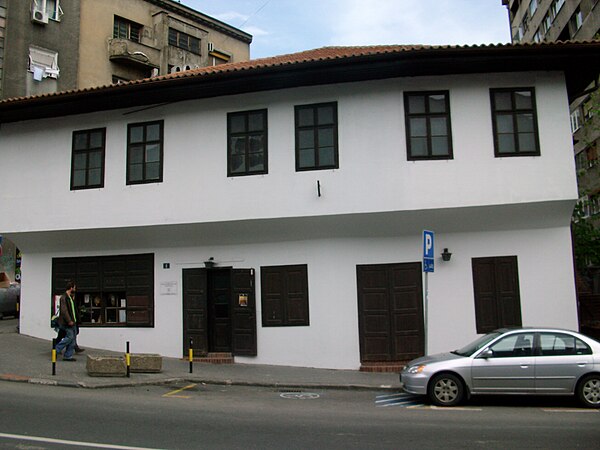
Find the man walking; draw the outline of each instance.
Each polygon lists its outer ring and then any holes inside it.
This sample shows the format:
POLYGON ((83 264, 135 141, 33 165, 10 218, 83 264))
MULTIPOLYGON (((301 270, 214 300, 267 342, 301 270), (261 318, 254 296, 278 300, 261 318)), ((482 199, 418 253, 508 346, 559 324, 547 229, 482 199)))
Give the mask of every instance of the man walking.
POLYGON ((64 348, 65 352, 62 361, 75 361, 73 354, 76 346, 77 324, 77 316, 75 302, 76 285, 74 281, 68 281, 65 294, 60 297, 59 306, 59 314, 58 321, 60 329, 65 331, 65 336, 56 346, 56 352, 60 354, 64 348))

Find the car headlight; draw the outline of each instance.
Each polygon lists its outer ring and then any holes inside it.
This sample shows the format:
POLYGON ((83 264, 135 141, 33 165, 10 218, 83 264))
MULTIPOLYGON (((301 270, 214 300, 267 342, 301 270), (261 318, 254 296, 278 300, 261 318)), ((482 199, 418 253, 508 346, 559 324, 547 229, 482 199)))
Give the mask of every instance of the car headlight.
POLYGON ((407 372, 411 374, 418 374, 422 372, 425 369, 426 365, 414 365, 416 366, 412 366, 407 369, 407 372))

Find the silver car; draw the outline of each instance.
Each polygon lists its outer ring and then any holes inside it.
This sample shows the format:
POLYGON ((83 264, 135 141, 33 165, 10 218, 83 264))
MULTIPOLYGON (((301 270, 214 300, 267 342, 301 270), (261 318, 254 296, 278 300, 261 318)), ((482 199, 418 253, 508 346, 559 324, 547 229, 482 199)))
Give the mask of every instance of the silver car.
POLYGON ((455 406, 470 395, 485 394, 529 394, 576 395, 586 407, 600 408, 600 342, 576 332, 551 328, 520 328, 516 329, 500 329, 485 335, 468 345, 453 352, 422 357, 411 361, 399 375, 405 392, 428 396, 431 402, 440 406, 455 406))

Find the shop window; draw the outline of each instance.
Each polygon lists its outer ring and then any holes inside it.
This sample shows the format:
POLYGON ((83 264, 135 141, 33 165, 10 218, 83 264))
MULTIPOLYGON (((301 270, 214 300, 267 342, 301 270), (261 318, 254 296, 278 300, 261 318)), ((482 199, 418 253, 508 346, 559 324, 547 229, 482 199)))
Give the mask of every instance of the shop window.
POLYGON ((54 258, 52 266, 53 288, 54 300, 63 294, 67 280, 74 280, 77 285, 76 302, 79 313, 79 321, 82 326, 105 327, 126 327, 152 327, 154 323, 154 255, 150 254, 116 256, 71 258, 54 258))
POLYGON ((309 326, 309 318, 307 265, 294 265, 292 266, 279 266, 261 267, 261 290, 262 312, 262 327, 281 326, 309 326))

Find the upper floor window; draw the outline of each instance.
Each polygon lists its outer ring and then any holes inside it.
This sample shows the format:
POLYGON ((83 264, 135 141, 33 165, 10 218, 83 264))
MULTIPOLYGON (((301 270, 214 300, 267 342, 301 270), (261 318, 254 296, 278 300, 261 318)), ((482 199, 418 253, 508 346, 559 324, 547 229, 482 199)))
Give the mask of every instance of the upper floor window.
POLYGON ((447 91, 438 92, 409 92, 404 94, 407 144, 407 152, 408 160, 433 159, 452 159, 452 146, 450 116, 449 95, 447 91))
POLYGON ((168 39, 169 45, 177 47, 191 52, 200 55, 200 39, 172 28, 169 28, 169 32, 168 39))
POLYGON ((127 168, 127 184, 136 184, 158 182, 162 182, 163 172, 163 121, 157 121, 153 122, 128 124, 127 168))
POLYGON ((297 171, 326 169, 334 169, 339 167, 338 158, 338 143, 337 102, 296 106, 295 111, 296 168, 297 171))
POLYGON ((578 108, 572 112, 570 116, 571 118, 571 129, 572 133, 574 133, 580 128, 582 124, 581 110, 582 109, 578 108))
POLYGON ((128 39, 136 42, 140 42, 142 33, 143 26, 142 25, 123 18, 118 16, 114 16, 113 38, 124 39, 128 39))
POLYGON ((257 174, 264 174, 268 172, 267 161, 267 109, 261 110, 231 113, 227 115, 228 149, 228 176, 248 175, 257 174))
POLYGON ((60 6, 60 0, 33 0, 32 5, 32 13, 37 22, 48 22, 48 19, 59 21, 63 14, 63 12, 60 6), (37 14, 41 14, 46 16, 46 18, 40 16, 37 14))
POLYGON ((73 132, 72 151, 71 178, 71 190, 94 188, 100 188, 104 186, 105 145, 106 128, 77 131, 73 132))
POLYGON ((535 100, 535 92, 533 88, 516 88, 512 89, 490 89, 495 152, 496 157, 505 156, 540 156, 535 100))
POLYGON ((528 11, 529 9, 529 14, 532 18, 538 7, 538 0, 531 0, 529 6, 528 11))

